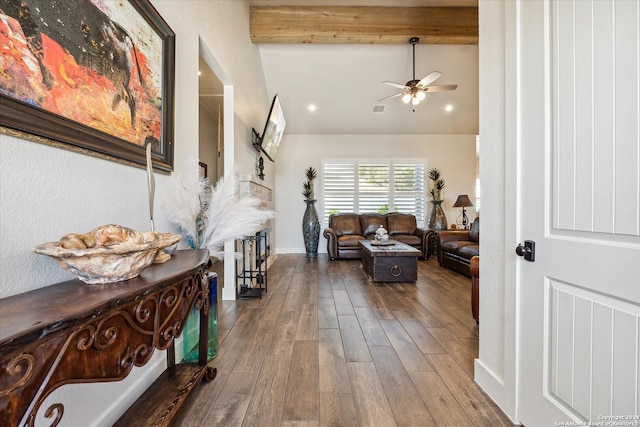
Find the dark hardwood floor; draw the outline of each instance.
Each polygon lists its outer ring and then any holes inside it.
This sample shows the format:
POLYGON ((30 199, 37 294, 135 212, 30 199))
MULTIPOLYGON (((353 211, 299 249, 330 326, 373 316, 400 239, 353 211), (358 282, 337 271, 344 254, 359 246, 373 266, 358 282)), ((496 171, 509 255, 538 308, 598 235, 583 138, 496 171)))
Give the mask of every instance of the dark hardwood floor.
POLYGON ((316 260, 302 254, 280 255, 268 271, 269 289, 263 298, 219 302, 219 354, 210 364, 217 367, 218 375, 214 382, 201 385, 183 415, 180 426, 499 426, 512 425, 507 418, 473 381, 473 361, 478 352, 478 327, 472 318, 470 307, 470 279, 440 267, 435 259, 419 261, 417 283, 373 283, 368 281, 361 270, 359 261, 330 261, 322 253, 316 260))

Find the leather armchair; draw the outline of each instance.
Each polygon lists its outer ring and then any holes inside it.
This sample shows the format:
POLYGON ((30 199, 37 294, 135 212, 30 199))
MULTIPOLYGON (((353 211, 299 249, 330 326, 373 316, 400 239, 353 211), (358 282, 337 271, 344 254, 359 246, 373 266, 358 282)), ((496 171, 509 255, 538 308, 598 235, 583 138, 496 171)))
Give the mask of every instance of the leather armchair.
POLYGON ((479 256, 472 257, 470 262, 471 284, 471 308, 473 317, 476 321, 477 324, 479 324, 479 270, 480 266, 479 261, 479 256))
POLYGON ((440 265, 451 269, 467 276, 471 276, 469 268, 471 257, 479 255, 479 217, 474 220, 470 230, 442 230, 438 232, 438 260, 440 265))

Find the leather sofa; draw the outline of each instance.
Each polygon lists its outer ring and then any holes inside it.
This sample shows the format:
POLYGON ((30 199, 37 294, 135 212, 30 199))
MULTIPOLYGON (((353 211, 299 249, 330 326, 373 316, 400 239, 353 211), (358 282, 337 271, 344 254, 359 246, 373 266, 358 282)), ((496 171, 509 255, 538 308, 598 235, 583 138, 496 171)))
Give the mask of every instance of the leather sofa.
POLYGON ((440 265, 451 269, 467 276, 471 276, 470 269, 470 265, 471 259, 475 256, 479 256, 479 216, 474 221, 470 230, 442 230, 438 231, 438 260, 440 265))
POLYGON ((479 266, 480 268, 479 256, 472 257, 470 262, 471 284, 472 284, 471 291, 471 307, 473 318, 475 319, 477 324, 479 324, 479 266))
POLYGON ((390 239, 404 243, 414 247, 421 251, 423 259, 429 256, 429 239, 433 231, 419 228, 417 226, 415 215, 395 212, 386 214, 372 213, 357 214, 353 213, 344 213, 332 214, 329 218, 329 227, 322 232, 327 241, 327 251, 331 260, 340 259, 359 259, 361 255, 359 240, 374 240, 376 232, 381 224, 388 231, 390 239))

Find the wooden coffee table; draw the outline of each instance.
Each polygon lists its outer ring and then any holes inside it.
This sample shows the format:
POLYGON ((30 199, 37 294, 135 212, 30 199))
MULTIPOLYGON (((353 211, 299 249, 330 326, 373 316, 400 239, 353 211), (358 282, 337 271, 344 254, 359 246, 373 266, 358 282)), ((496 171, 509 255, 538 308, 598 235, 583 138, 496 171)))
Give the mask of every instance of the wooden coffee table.
POLYGON ((370 281, 399 282, 412 282, 417 280, 417 258, 422 255, 419 250, 409 245, 400 242, 390 241, 393 245, 380 246, 372 244, 370 240, 360 240, 359 244, 361 248, 361 252, 362 266, 370 281))

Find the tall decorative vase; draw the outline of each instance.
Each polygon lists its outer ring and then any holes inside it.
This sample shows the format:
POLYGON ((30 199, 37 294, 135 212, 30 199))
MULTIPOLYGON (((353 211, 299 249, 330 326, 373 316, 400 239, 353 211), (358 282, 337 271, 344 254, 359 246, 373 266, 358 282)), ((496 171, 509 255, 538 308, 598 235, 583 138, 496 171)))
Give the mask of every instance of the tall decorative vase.
POLYGON ((446 216, 442 207, 443 200, 431 200, 432 206, 427 226, 429 229, 438 230, 443 230, 448 228, 448 224, 446 216))
POLYGON ((314 205, 316 200, 304 200, 307 205, 303 216, 302 229, 307 257, 315 257, 317 256, 320 227, 318 216, 316 209, 314 205))
MULTIPOLYGON (((216 357, 218 352, 218 320, 217 297, 217 273, 213 272, 208 272, 206 277, 210 287, 210 302, 208 320, 208 331, 207 360, 209 361, 216 357)), ((183 358, 185 362, 193 363, 198 362, 199 356, 200 311, 192 307, 184 327, 183 336, 183 358)))

